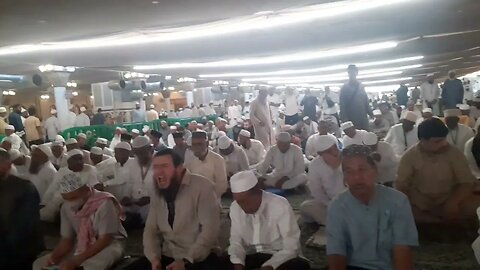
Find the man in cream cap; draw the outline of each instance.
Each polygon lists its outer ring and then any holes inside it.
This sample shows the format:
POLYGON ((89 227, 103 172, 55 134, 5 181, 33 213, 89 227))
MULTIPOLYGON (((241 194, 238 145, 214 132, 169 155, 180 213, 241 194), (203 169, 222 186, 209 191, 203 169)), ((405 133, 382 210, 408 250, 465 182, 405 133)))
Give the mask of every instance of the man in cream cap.
POLYGON ((64 201, 60 214, 61 220, 60 240, 53 252, 36 260, 33 265, 33 270, 45 269, 45 267, 58 266, 58 269, 76 269, 80 268, 85 270, 108 269, 118 260, 123 257, 125 243, 124 242, 127 236, 126 232, 121 223, 123 216, 122 210, 118 202, 111 194, 104 192, 97 191, 87 185, 83 178, 74 172, 63 175, 59 180, 59 191, 64 201))
POLYGON ((96 147, 92 147, 90 153, 90 160, 92 161, 92 165, 95 166, 97 166, 100 162, 113 157, 104 154, 103 150, 101 148, 94 146, 96 147))
POLYGON ((341 166, 341 155, 338 146, 338 142, 336 137, 330 134, 319 136, 316 143, 316 150, 318 154, 309 164, 308 177, 308 187, 313 198, 314 199, 305 201, 300 207, 300 210, 305 221, 312 222, 322 225, 326 225, 327 208, 334 197, 345 190, 345 186, 343 180, 343 174, 341 166))
POLYGON ((132 140, 133 140, 139 136, 140 136, 140 131, 137 129, 133 129, 131 130, 132 140))
POLYGON ((429 119, 433 117, 433 110, 430 108, 424 108, 422 111, 422 117, 417 119, 416 122, 417 127, 419 124, 425 120, 429 119))
POLYGON ((50 161, 50 157, 52 157, 52 153, 50 148, 47 144, 43 144, 38 146, 32 147, 32 154, 30 166, 27 174, 25 178, 30 180, 36 187, 41 199, 42 200, 48 188, 54 179, 57 171, 53 165, 50 161))
POLYGON ((292 189, 307 183, 307 177, 305 173, 305 166, 303 153, 301 148, 291 143, 291 135, 287 132, 281 132, 277 138, 277 144, 271 147, 267 152, 265 159, 257 168, 257 170, 261 177, 260 178, 267 187, 274 187, 280 189, 292 189), (267 173, 272 166, 274 170, 270 173, 267 173))
POLYGON ((241 147, 235 145, 231 139, 226 136, 223 136, 218 139, 218 153, 222 156, 225 161, 227 173, 227 180, 234 174, 241 171, 248 170, 249 168, 248 158, 246 154, 241 147))
POLYGON ((373 153, 372 156, 377 166, 378 176, 378 182, 392 187, 394 180, 395 182, 396 173, 399 161, 392 147, 389 143, 383 141, 379 141, 377 136, 373 133, 368 132, 363 140, 364 145, 366 145, 370 147, 373 153))
POLYGON ((103 153, 108 156, 113 157, 113 151, 109 148, 107 147, 108 143, 108 140, 104 138, 98 138, 96 141, 96 146, 102 149, 103 153))
POLYGON ((318 124, 315 122, 311 120, 309 116, 305 116, 304 118, 303 116, 303 131, 307 138, 311 136, 317 132, 318 128, 318 124))
POLYGON ((352 121, 348 121, 341 124, 341 128, 342 130, 345 134, 343 137, 343 143, 344 147, 355 144, 356 145, 361 145, 362 143, 363 136, 368 132, 364 130, 357 130, 352 121))
POLYGON ((228 248, 228 252, 231 265, 228 269, 242 269, 246 270, 261 269, 277 269, 281 270, 292 269, 301 270, 310 269, 308 262, 298 257, 301 251, 300 238, 300 232, 295 215, 288 201, 284 198, 269 192, 265 192, 259 187, 255 174, 249 170, 233 175, 230 182, 234 201, 230 208, 231 227, 230 236, 230 244, 228 248))
POLYGON ((88 151, 90 151, 90 148, 87 143, 87 135, 84 133, 78 133, 76 138, 78 143, 79 148, 88 151))
POLYGON ((265 149, 263 145, 259 140, 251 139, 251 135, 249 131, 244 129, 239 132, 238 142, 246 154, 247 156, 250 168, 254 168, 263 161, 266 153, 265 149))
POLYGON ((64 143, 60 141, 53 141, 51 147, 52 155, 50 159, 50 160, 56 169, 58 170, 59 168, 67 166, 67 156, 65 152, 64 143))
POLYGON ((72 150, 74 149, 78 149, 82 151, 83 153, 84 158, 84 162, 87 164, 91 164, 90 156, 90 152, 86 150, 81 149, 78 142, 75 138, 70 138, 65 141, 65 145, 67 150, 67 152, 72 150))
POLYGON ((53 141, 56 137, 57 134, 61 131, 60 127, 60 123, 57 117, 57 112, 53 107, 50 111, 51 116, 44 122, 44 127, 46 136, 47 136, 46 141, 53 141))
POLYGON ((148 122, 153 121, 159 119, 159 115, 157 111, 155 109, 155 105, 153 104, 150 105, 150 111, 149 109, 146 113, 146 119, 148 122))
POLYGON ((390 128, 390 124, 389 124, 388 120, 384 119, 383 116, 382 112, 379 110, 374 110, 373 113, 374 119, 370 120, 369 127, 370 131, 374 133, 380 138, 381 138, 385 137, 387 133, 390 128))
POLYGON ((461 114, 460 118, 459 123, 469 127, 472 128, 476 127, 475 126, 475 120, 474 118, 470 116, 470 111, 471 107, 467 104, 458 104, 457 107, 461 110, 461 114))
POLYGON ((417 127, 415 124, 417 119, 417 115, 414 112, 408 111, 405 115, 404 119, 401 119, 401 123, 397 124, 390 128, 384 141, 389 143, 393 147, 394 151, 399 159, 407 149, 414 145, 418 142, 417 127))
POLYGON ((458 148, 462 153, 464 152, 465 144, 470 138, 474 137, 474 131, 469 127, 459 123, 461 112, 459 109, 448 109, 444 111, 446 127, 447 126, 449 131, 446 140, 452 145, 458 148))
POLYGON ((90 126, 90 118, 85 114, 86 108, 82 106, 80 109, 80 114, 76 116, 74 126, 77 127, 81 127, 90 126))

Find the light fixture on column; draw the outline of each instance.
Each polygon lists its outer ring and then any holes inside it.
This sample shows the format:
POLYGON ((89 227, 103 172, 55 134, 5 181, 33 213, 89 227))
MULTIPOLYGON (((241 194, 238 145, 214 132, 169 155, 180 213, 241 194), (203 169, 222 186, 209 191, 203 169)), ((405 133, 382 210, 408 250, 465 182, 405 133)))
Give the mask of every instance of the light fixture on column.
POLYGON ((43 100, 48 100, 50 97, 50 95, 46 94, 45 95, 41 95, 40 98, 43 100))
POLYGON ((68 82, 67 81, 66 86, 72 88, 76 88, 77 87, 77 83, 72 81, 73 82, 68 82))
POLYGON ((79 93, 77 91, 73 91, 72 94, 72 96, 78 96, 79 93))

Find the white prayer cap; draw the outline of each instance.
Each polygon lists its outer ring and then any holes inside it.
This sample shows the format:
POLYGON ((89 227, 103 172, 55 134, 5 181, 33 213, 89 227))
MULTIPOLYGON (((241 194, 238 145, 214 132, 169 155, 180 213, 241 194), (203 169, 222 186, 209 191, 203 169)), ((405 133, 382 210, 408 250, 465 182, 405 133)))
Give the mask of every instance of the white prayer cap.
POLYGON ((80 110, 81 112, 85 112, 86 110, 87 109, 83 106, 79 108, 81 109, 80 110))
POLYGON ((242 129, 239 134, 239 135, 250 138, 251 134, 248 130, 242 129))
POLYGON ((218 139, 218 145, 219 149, 227 149, 232 144, 232 140, 226 136, 223 136, 218 139))
POLYGON ((122 131, 122 128, 120 127, 116 127, 115 131, 116 130, 122 131))
POLYGON ((227 134, 223 131, 219 131, 218 134, 219 139, 220 137, 227 136, 227 134))
POLYGON ((248 191, 257 185, 258 181, 257 177, 255 175, 252 171, 242 171, 233 175, 230 180, 230 184, 232 193, 239 193, 243 192, 248 191))
POLYGON ((86 185, 86 184, 78 174, 72 172, 63 176, 59 181, 60 191, 63 194, 73 192, 86 185))
POLYGON ((21 109, 21 113, 28 111, 26 109, 22 107, 21 109))
POLYGON ((433 113, 433 110, 431 108, 427 107, 428 108, 425 108, 421 111, 424 113, 433 113))
POLYGON ((70 138, 66 140, 65 143, 66 145, 70 145, 75 143, 79 143, 78 142, 75 138, 70 138))
POLYGON ((67 160, 74 156, 79 155, 81 155, 83 158, 83 151, 79 149, 73 149, 67 152, 67 160))
POLYGON ((354 127, 354 126, 353 122, 349 121, 345 122, 341 124, 341 128, 343 131, 349 128, 354 127))
POLYGON ((58 112, 54 109, 51 109, 50 113, 52 114, 56 114, 58 112))
POLYGON ((132 148, 130 144, 126 142, 120 142, 115 145, 115 149, 119 148, 120 149, 124 149, 130 151, 132 150, 132 148))
POLYGON ((151 109, 154 109, 155 107, 154 103, 153 105, 152 103, 150 106, 151 109))
POLYGON ((382 114, 382 112, 381 111, 377 109, 378 110, 373 110, 373 115, 376 116, 381 116, 382 114))
POLYGON ((363 144, 368 146, 372 146, 377 144, 378 142, 378 138, 376 134, 371 132, 369 132, 365 134, 363 138, 363 144))
POLYGON ((287 132, 280 132, 277 138, 278 141, 283 142, 290 142, 291 140, 291 135, 287 132))
POLYGON ((175 121, 174 126, 181 126, 180 122, 176 122, 175 121))
POLYGON ((104 138, 97 138, 96 143, 101 144, 106 144, 104 145, 108 144, 108 140, 104 138))
POLYGON ((177 127, 175 126, 170 126, 170 129, 175 130, 177 130, 177 127))
POLYGON ((92 147, 90 151, 91 154, 98 155, 103 155, 103 150, 101 148, 97 147, 92 147))
POLYGON ((417 106, 421 106, 424 104, 420 101, 421 100, 417 101, 415 105, 417 106))
POLYGON ((145 125, 142 129, 142 132, 145 133, 149 131, 150 129, 150 127, 145 125))
POLYGON ((444 110, 444 116, 447 117, 457 117, 461 116, 461 111, 458 109, 446 109, 448 110, 444 110))
POLYGON ((405 115, 404 119, 415 123, 418 117, 417 114, 411 111, 407 111, 405 115))
POLYGON ((132 142, 132 148, 140 148, 145 146, 150 145, 150 139, 144 136, 137 136, 132 142))
POLYGON ((63 149, 64 142, 58 141, 53 141, 51 147, 56 146, 61 146, 63 149))
POLYGON ((23 156, 23 155, 19 150, 15 149, 11 149, 9 152, 10 157, 10 161, 13 161, 23 156))
POLYGON ((5 107, 0 107, 0 113, 6 113, 7 111, 5 107))
POLYGON ((84 133, 79 133, 78 135, 77 133, 77 138, 80 138, 87 139, 87 135, 84 133))
POLYGON ((131 132, 133 134, 140 134, 140 131, 137 129, 132 129, 131 132))
POLYGON ((14 126, 12 125, 6 125, 5 128, 5 130, 15 130, 14 126))
POLYGON ((458 108, 463 111, 468 110, 470 110, 470 106, 466 104, 461 104, 457 105, 458 108))
POLYGON ((336 137, 330 134, 326 134, 328 135, 320 135, 317 140, 317 142, 315 148, 316 152, 322 152, 327 150, 333 146, 333 145, 337 145, 338 142, 336 137))
POLYGON ((41 144, 43 145, 39 145, 37 148, 41 151, 48 157, 54 156, 53 155, 51 151, 51 149, 49 145, 50 144, 41 144))
POLYGON ((303 121, 306 121, 310 119, 308 116, 304 116, 303 119, 303 121))
POLYGON ((400 107, 403 111, 406 107, 404 105, 401 105, 400 107))
POLYGON ((62 135, 56 135, 55 140, 54 138, 54 142, 66 143, 65 142, 65 140, 62 135))

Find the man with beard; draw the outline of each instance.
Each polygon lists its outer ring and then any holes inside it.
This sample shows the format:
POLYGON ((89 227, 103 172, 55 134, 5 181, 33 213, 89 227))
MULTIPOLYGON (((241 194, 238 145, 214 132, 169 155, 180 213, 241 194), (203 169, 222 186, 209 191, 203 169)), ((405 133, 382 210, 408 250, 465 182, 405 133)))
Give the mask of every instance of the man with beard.
POLYGON ((230 179, 231 176, 240 171, 249 170, 249 165, 248 158, 242 148, 235 144, 234 144, 232 140, 226 136, 221 136, 218 141, 218 153, 222 156, 225 161, 227 173, 227 179, 230 179))
POLYGON ((400 158, 409 148, 415 145, 418 141, 418 136, 417 127, 415 124, 417 119, 417 115, 410 111, 406 113, 405 118, 400 121, 402 122, 391 127, 384 140, 386 142, 390 144, 394 150, 396 155, 400 158))
POLYGON ((64 144, 65 143, 56 141, 52 143, 51 147, 52 155, 50 159, 50 160, 54 166, 57 170, 63 167, 67 166, 67 156, 65 152, 64 154, 64 144))
POLYGON ((412 247, 418 246, 418 235, 408 198, 403 194, 391 188, 381 185, 377 185, 378 172, 369 147, 361 145, 352 145, 342 150, 342 168, 345 182, 349 189, 337 196, 330 204, 328 209, 326 230, 327 234, 327 245, 326 249, 329 269, 355 269, 359 270, 370 269, 387 269, 406 270, 413 269, 413 254, 412 247))
POLYGON ((103 152, 103 154, 107 155, 111 157, 115 156, 114 155, 113 152, 114 151, 107 147, 108 143, 108 140, 104 138, 98 138, 96 141, 96 146, 100 148, 103 152))
POLYGON ((39 215, 39 209, 40 199, 37 191, 35 187, 30 181, 19 178, 10 173, 11 165, 9 153, 0 148, 0 265, 2 269, 7 269, 26 270, 31 269, 32 262, 44 247, 43 240, 41 233, 39 215))
POLYGON ((251 139, 251 135, 249 131, 245 130, 243 130, 239 132, 238 142, 243 149, 247 156, 250 168, 254 168, 264 160, 265 154, 266 152, 263 145, 260 141, 253 139, 251 139))
POLYGON ((160 127, 158 131, 162 134, 161 138, 162 138, 163 143, 168 146, 168 137, 171 132, 169 127, 166 121, 162 120, 160 123, 160 127))
POLYGON ((440 119, 432 118, 421 123, 418 128, 418 135, 420 142, 406 152, 400 161, 395 187, 409 197, 417 223, 453 223, 468 222, 476 218, 476 211, 480 204, 480 196, 474 193, 474 187, 477 180, 472 174, 465 156, 458 148, 449 144, 447 140, 448 129, 440 119))
POLYGON ((121 142, 122 128, 120 127, 116 127, 115 131, 114 136, 111 141, 109 147, 109 148, 113 150, 118 143, 121 142))
POLYGON ((79 133, 76 138, 78 143, 79 148, 88 151, 90 151, 90 148, 87 143, 87 135, 84 133, 79 133))
POLYGON ((151 194, 151 205, 144 231, 143 237, 144 253, 147 259, 139 262, 135 269, 170 269, 174 270, 181 269, 219 269, 216 255, 211 251, 215 249, 220 230, 220 209, 214 186, 210 181, 199 175, 193 174, 183 167, 183 160, 171 149, 163 149, 155 154, 152 163, 153 174, 152 178, 155 192, 151 194))
POLYGON ((28 155, 30 155, 30 151, 27 147, 24 141, 15 133, 15 129, 13 125, 7 125, 5 128, 5 133, 6 137, 2 140, 8 140, 11 144, 11 148, 14 149, 18 150, 22 153, 28 155))
POLYGON ((112 158, 113 157, 104 154, 102 149, 98 147, 94 146, 96 147, 92 147, 90 153, 90 160, 92 161, 92 165, 95 166, 97 165, 104 160, 112 158))
POLYGON ((83 152, 84 163, 87 164, 91 164, 90 156, 90 152, 86 150, 80 148, 80 146, 78 142, 75 138, 70 138, 65 141, 65 144, 67 151, 68 152, 75 149, 81 150, 82 154, 83 152))
POLYGON ((53 165, 50 161, 52 154, 50 147, 45 144, 41 145, 33 148, 32 152, 32 156, 30 166, 27 175, 25 175, 25 178, 31 181, 35 186, 40 196, 40 200, 43 200, 44 195, 52 182, 54 178, 57 171, 53 165))
MULTIPOLYGON (((254 128, 255 132, 255 139, 261 141, 263 145, 267 148, 274 144, 273 139, 273 131, 271 114, 267 105, 267 96, 268 94, 266 89, 261 89, 258 96, 252 103, 250 109, 250 118, 254 128)), ((294 113, 297 115, 297 112, 294 113)))

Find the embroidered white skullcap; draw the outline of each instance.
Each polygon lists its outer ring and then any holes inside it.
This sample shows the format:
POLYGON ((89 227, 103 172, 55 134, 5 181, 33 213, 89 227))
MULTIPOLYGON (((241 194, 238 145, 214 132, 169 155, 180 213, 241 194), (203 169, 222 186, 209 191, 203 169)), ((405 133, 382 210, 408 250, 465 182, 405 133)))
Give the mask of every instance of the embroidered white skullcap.
POLYGON ((124 149, 130 151, 132 150, 132 148, 130 144, 126 142, 120 142, 115 145, 115 149, 119 148, 120 149, 124 149))
POLYGON ((50 113, 52 114, 56 114, 58 112, 54 109, 51 109, 50 113))
POLYGON ((446 109, 448 110, 444 110, 444 116, 447 117, 452 117, 456 116, 457 117, 461 116, 461 111, 458 109, 446 109))
POLYGON ((290 142, 291 140, 291 135, 287 132, 280 132, 277 138, 278 141, 283 142, 290 142))
POLYGON ((19 150, 15 149, 12 149, 8 152, 10 156, 10 161, 13 161, 23 156, 23 155, 19 150))
POLYGON ((154 103, 153 105, 152 103, 150 106, 151 109, 154 109, 155 107, 154 103))
POLYGON ((75 143, 79 143, 78 142, 75 138, 70 138, 66 140, 65 143, 66 145, 70 145, 75 143))
POLYGON ((342 123, 341 126, 342 131, 343 131, 349 128, 354 127, 354 126, 353 122, 349 121, 342 123))
POLYGON ((97 147, 92 147, 90 151, 91 154, 98 155, 103 155, 103 150, 101 148, 97 147))
POLYGON ((73 149, 67 152, 67 160, 74 156, 79 155, 83 156, 83 151, 79 149, 73 149))
POLYGON ((150 127, 145 125, 145 127, 144 125, 142 129, 143 133, 144 133, 148 132, 150 129, 150 127))
POLYGON ((404 119, 415 123, 418 117, 417 114, 411 111, 407 111, 405 115, 404 119))
POLYGON ((433 113, 433 110, 431 108, 427 107, 428 108, 425 108, 421 111, 424 113, 433 113))
POLYGON ((86 185, 86 184, 79 175, 73 172, 65 175, 59 180, 60 193, 64 194, 67 193, 73 192, 86 185))
POLYGON ((48 144, 41 144, 43 145, 39 145, 37 148, 44 153, 47 157, 51 157, 53 156, 50 145, 48 144))
POLYGON ((456 106, 461 110, 465 111, 466 110, 470 110, 470 106, 466 104, 460 104, 456 106))
POLYGON ((86 110, 87 109, 83 106, 79 108, 81 109, 80 110, 81 112, 85 112, 86 110))
POLYGON ((242 129, 239 134, 239 135, 250 138, 251 134, 248 130, 242 129))
POLYGON ((252 171, 242 171, 233 175, 230 180, 230 184, 232 193, 239 193, 243 192, 248 191, 257 185, 258 181, 257 177, 255 175, 252 171))
POLYGON ((6 125, 5 128, 5 130, 15 130, 14 126, 12 125, 6 125))
POLYGON ((337 145, 338 142, 336 137, 330 134, 326 134, 328 135, 320 135, 317 140, 315 148, 316 152, 322 152, 327 150, 333 146, 333 145, 337 145))
POLYGON ((219 131, 218 133, 218 137, 228 136, 227 135, 224 131, 223 131, 219 131))
POLYGON ((65 140, 62 135, 56 135, 55 140, 54 138, 54 142, 65 143, 65 140))
POLYGON ((150 145, 150 139, 144 136, 137 136, 132 142, 132 148, 140 148, 145 146, 150 145))
POLYGON ((78 135, 77 133, 77 138, 80 138, 87 139, 87 135, 84 133, 79 133, 78 135))
POLYGON ((7 111, 5 107, 0 107, 0 113, 6 113, 7 111))
POLYGON ((106 144, 104 145, 108 144, 108 140, 104 138, 97 138, 96 143, 102 144, 106 144))
POLYGON ((382 112, 381 111, 377 109, 378 110, 373 110, 373 115, 376 116, 381 116, 382 114, 382 112))
POLYGON ((310 119, 308 116, 304 116, 303 119, 303 121, 306 121, 310 119))
POLYGON ((231 146, 232 140, 226 136, 221 136, 218 140, 218 145, 219 149, 226 149, 231 146))
POLYGON ((369 133, 364 134, 363 139, 363 144, 368 146, 372 146, 377 144, 378 142, 378 138, 376 134, 371 132, 367 132, 369 133))
POLYGON ((137 129, 132 129, 131 132, 133 134, 140 134, 140 131, 137 129))

